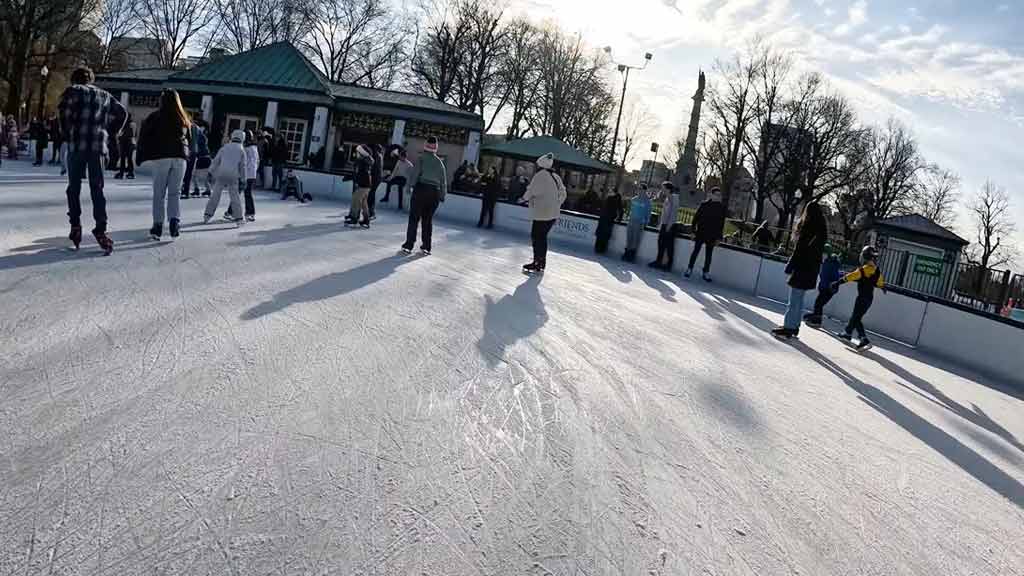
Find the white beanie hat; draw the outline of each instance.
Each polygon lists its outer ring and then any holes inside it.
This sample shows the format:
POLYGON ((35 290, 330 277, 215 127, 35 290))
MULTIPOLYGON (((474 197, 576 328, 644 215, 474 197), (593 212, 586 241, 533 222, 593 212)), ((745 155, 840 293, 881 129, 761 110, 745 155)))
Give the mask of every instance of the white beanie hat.
POLYGON ((538 167, 549 170, 553 167, 554 157, 552 153, 547 153, 537 159, 536 163, 538 167))
POLYGON ((232 132, 231 137, 231 141, 240 143, 245 141, 245 133, 241 129, 237 129, 232 132))

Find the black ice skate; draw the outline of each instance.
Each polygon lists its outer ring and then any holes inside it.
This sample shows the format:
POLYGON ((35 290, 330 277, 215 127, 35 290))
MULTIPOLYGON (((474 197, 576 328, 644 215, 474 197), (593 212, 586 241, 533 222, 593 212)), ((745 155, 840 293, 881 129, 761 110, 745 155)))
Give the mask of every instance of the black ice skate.
POLYGON ((178 219, 169 219, 169 230, 171 238, 177 238, 180 234, 180 228, 178 219))
POLYGON ((856 350, 861 352, 869 350, 874 346, 866 337, 860 339, 856 345, 856 350))
POLYGON ((162 224, 154 224, 151 228, 149 232, 149 237, 151 240, 158 241, 161 239, 162 233, 162 224))
POLYGON ((94 232, 94 236, 97 242, 103 251, 105 255, 110 255, 113 251, 113 242, 111 238, 104 232, 94 232))
POLYGON ((775 329, 770 333, 777 338, 787 340, 798 337, 799 331, 782 327, 780 327, 775 329))
POLYGON ((72 249, 76 251, 79 250, 82 238, 82 230, 81 226, 72 226, 70 231, 69 238, 73 245, 72 249))

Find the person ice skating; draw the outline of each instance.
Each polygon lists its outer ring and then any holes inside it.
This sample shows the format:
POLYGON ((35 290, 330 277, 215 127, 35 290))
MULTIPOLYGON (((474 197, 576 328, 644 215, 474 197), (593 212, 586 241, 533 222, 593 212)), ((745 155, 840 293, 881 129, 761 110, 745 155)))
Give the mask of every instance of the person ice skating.
POLYGON ((858 268, 832 284, 833 290, 838 292, 840 285, 849 282, 856 282, 858 293, 852 314, 844 332, 837 335, 847 341, 852 341, 853 331, 857 332, 859 339, 856 345, 858 350, 865 350, 871 347, 863 322, 863 318, 872 306, 875 288, 879 288, 886 292, 886 285, 882 274, 876 263, 877 253, 874 247, 866 246, 861 250, 860 260, 861 264, 858 268))
MULTIPOLYGON (((181 184, 180 199, 186 199, 190 198, 190 190, 195 172, 198 159, 198 142, 199 138, 198 134, 200 129, 197 121, 193 121, 189 129, 188 139, 189 143, 188 154, 186 161, 186 168, 183 180, 181 184)), ((198 194, 194 194, 193 197, 198 197, 198 194)))
POLYGON ((141 165, 146 164, 152 173, 153 185, 153 197, 152 206, 153 224, 150 230, 150 239, 159 240, 162 234, 166 202, 166 215, 168 219, 170 235, 173 239, 179 236, 180 210, 180 193, 190 153, 189 135, 192 127, 191 119, 184 110, 177 92, 166 88, 160 95, 159 108, 143 121, 138 142, 137 159, 141 165))
POLYGON ((193 133, 195 140, 196 159, 192 179, 192 191, 191 195, 193 198, 201 196, 205 197, 209 197, 211 193, 209 171, 212 161, 209 148, 209 143, 206 132, 207 128, 204 122, 197 120, 194 124, 195 129, 193 133))
POLYGON ((69 237, 77 250, 81 242, 81 210, 80 195, 83 176, 87 171, 95 225, 92 233, 101 247, 108 255, 113 249, 113 242, 107 234, 107 219, 105 198, 103 192, 103 159, 109 131, 118 134, 124 126, 127 116, 125 108, 107 92, 91 84, 94 78, 91 69, 82 67, 75 70, 70 79, 72 84, 63 93, 58 107, 63 135, 62 139, 67 146, 67 166, 70 173, 67 193, 71 231, 69 237))
POLYGON ((33 166, 41 166, 43 163, 43 155, 49 142, 48 130, 43 120, 39 118, 35 118, 30 125, 30 134, 35 143, 35 158, 33 166))
POLYGON ((308 201, 312 200, 312 196, 304 192, 302 182, 294 172, 290 167, 280 184, 281 190, 281 200, 286 200, 291 197, 296 198, 300 203, 304 203, 308 201))
POLYGON ((496 167, 492 166, 485 175, 482 180, 482 187, 481 210, 477 226, 478 228, 485 227, 492 230, 494 223, 494 216, 496 204, 501 191, 501 180, 496 167))
POLYGON ((288 160, 289 152, 286 140, 283 135, 278 134, 276 138, 273 138, 270 145, 271 155, 272 177, 272 186, 276 191, 282 185, 284 178, 284 166, 288 160))
POLYGON ((712 280, 710 273, 714 248, 722 237, 726 216, 726 211, 721 201, 721 190, 717 186, 712 188, 708 199, 701 203, 694 217, 694 229, 695 243, 689 261, 687 269, 684 275, 689 278, 702 247, 704 248, 704 266, 702 272, 702 279, 708 282, 712 280))
POLYGON ((607 252, 608 245, 614 229, 615 222, 621 221, 623 214, 622 196, 616 190, 609 190, 602 202, 599 218, 599 222, 596 230, 595 251, 598 254, 603 254, 607 252))
POLYGON ((369 149, 363 145, 357 145, 355 150, 356 154, 355 169, 352 179, 353 190, 352 201, 349 214, 346 218, 346 225, 358 225, 364 228, 370 228, 370 213, 368 205, 368 198, 372 181, 373 158, 369 149))
POLYGON ((789 277, 788 284, 790 288, 789 302, 783 325, 772 331, 773 335, 782 338, 792 338, 798 336, 803 310, 804 297, 807 290, 813 289, 818 279, 824 249, 828 235, 827 224, 822 208, 817 202, 809 202, 805 206, 799 222, 795 228, 796 246, 785 270, 789 277))
POLYGON ((230 208, 224 219, 238 223, 244 222, 243 217, 231 215, 242 214, 241 198, 238 189, 238 181, 244 177, 246 168, 246 155, 243 145, 245 134, 242 130, 236 130, 232 132, 230 143, 221 146, 210 167, 210 176, 213 181, 213 187, 204 212, 204 223, 208 223, 216 213, 222 192, 226 189, 229 193, 230 208))
POLYGON ((622 259, 627 262, 634 262, 643 237, 646 225, 649 221, 652 208, 652 204, 646 184, 641 183, 637 192, 631 200, 625 252, 622 259))
POLYGON ((134 179, 135 156, 137 145, 136 124, 129 116, 129 120, 119 137, 119 145, 122 151, 120 158, 120 165, 118 173, 114 176, 115 180, 125 178, 134 179))
POLYGON ((415 245, 418 226, 422 225, 421 250, 423 254, 430 255, 432 248, 432 220, 439 203, 444 202, 448 188, 448 179, 445 165, 438 155, 438 141, 436 137, 430 136, 427 140, 421 153, 410 173, 408 183, 412 190, 406 240, 401 249, 407 254, 411 253, 415 245))
POLYGON ((255 210, 253 194, 253 188, 256 182, 260 161, 259 157, 258 144, 252 132, 247 130, 246 135, 245 151, 246 155, 245 174, 245 188, 244 192, 245 208, 245 219, 250 222, 255 221, 255 210))
POLYGON ((383 167, 384 163, 383 154, 383 147, 377 143, 370 150, 373 163, 371 169, 371 180, 370 189, 367 198, 367 203, 371 220, 376 219, 375 211, 377 190, 383 181, 383 167))
POLYGON ((680 203, 679 197, 675 190, 675 186, 667 181, 662 183, 660 196, 662 204, 659 221, 658 250, 657 258, 647 265, 650 267, 667 271, 671 271, 673 266, 676 234, 676 225, 680 203))
POLYGON ((58 116, 55 113, 49 120, 48 125, 49 135, 52 146, 51 158, 49 164, 53 165, 62 164, 62 148, 63 144, 58 116))
POLYGON ((6 144, 8 149, 8 157, 12 160, 17 160, 18 154, 17 145, 18 147, 19 132, 18 125, 13 115, 9 115, 6 120, 5 131, 6 144))
POLYGON ((404 210, 404 193, 413 164, 408 160, 406 150, 403 148, 394 149, 392 153, 397 156, 397 160, 387 180, 385 196, 383 202, 388 203, 392 187, 397 187, 397 202, 399 211, 404 210))
POLYGON ((818 295, 815 301, 813 311, 804 316, 804 323, 813 328, 821 328, 824 308, 836 293, 832 288, 832 284, 842 278, 840 258, 827 243, 824 250, 825 256, 820 269, 818 287, 818 295))
POLYGON ((529 204, 530 218, 532 222, 531 236, 533 249, 533 261, 523 266, 523 271, 527 273, 539 273, 545 271, 548 245, 548 235, 560 215, 561 207, 567 196, 566 188, 560 176, 553 171, 554 156, 551 152, 536 159, 537 170, 522 198, 529 204))

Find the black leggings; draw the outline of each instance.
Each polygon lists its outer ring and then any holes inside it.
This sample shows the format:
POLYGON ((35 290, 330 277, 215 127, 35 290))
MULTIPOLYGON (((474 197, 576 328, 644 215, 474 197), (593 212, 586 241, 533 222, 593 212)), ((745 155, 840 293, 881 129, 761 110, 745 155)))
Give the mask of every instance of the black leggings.
POLYGON ((715 241, 707 241, 698 238, 695 241, 694 247, 690 257, 688 268, 689 270, 693 269, 702 247, 704 248, 705 252, 703 272, 706 274, 710 272, 714 250, 716 243, 715 241))
POLYGON ((543 221, 535 220, 532 224, 531 234, 534 257, 534 263, 538 265, 542 268, 546 266, 546 257, 548 249, 548 235, 556 220, 547 220, 543 221))
POLYGON ((852 334, 856 330, 860 338, 866 338, 866 332, 862 321, 864 316, 871 307, 873 300, 864 298, 858 297, 855 302, 853 313, 845 330, 847 334, 852 334))
POLYGON ((255 179, 247 179, 244 191, 245 215, 250 216, 255 215, 254 201, 252 191, 255 179))
POLYGON ((814 309, 813 314, 818 317, 822 317, 824 307, 829 303, 836 293, 831 288, 826 286, 826 287, 820 289, 814 305, 814 309))
POLYGON ((411 251, 415 244, 418 226, 422 227, 421 247, 425 250, 430 251, 432 247, 432 219, 439 203, 439 187, 427 184, 417 184, 413 191, 409 218, 408 220, 406 241, 402 246, 411 251))
POLYGON ((481 211, 477 227, 481 227, 486 226, 488 229, 493 227, 495 207, 497 201, 496 197, 489 197, 485 195, 482 199, 481 211))
POLYGON ((656 262, 663 265, 666 270, 671 270, 674 260, 675 238, 675 226, 666 226, 660 230, 658 238, 658 253, 656 262))

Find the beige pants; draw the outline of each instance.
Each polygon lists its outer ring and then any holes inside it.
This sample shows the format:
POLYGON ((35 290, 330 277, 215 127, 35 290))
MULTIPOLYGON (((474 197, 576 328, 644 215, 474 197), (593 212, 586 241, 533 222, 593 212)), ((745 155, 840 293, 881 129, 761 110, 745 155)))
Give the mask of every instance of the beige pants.
POLYGON ((371 189, 367 187, 355 188, 352 197, 352 204, 350 209, 349 218, 355 220, 361 217, 365 222, 369 222, 370 217, 368 205, 368 196, 371 189))

